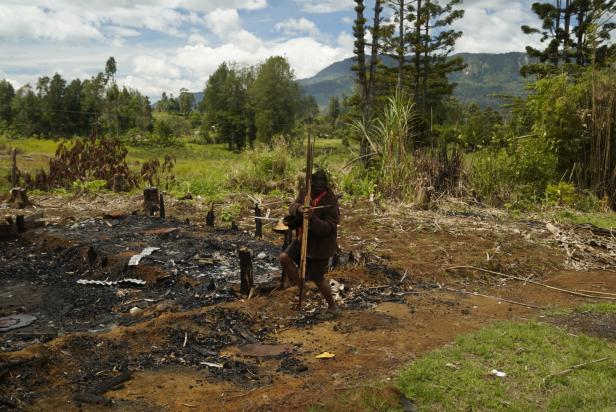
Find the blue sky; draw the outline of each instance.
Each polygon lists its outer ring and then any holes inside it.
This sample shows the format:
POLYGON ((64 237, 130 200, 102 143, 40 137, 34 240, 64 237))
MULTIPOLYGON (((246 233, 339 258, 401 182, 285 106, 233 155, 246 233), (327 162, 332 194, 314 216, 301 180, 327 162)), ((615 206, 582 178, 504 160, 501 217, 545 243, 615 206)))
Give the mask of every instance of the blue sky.
MULTIPOLYGON (((257 64, 272 55, 285 55, 299 78, 310 77, 331 63, 352 56, 351 26, 354 15, 352 0, 0 0, 0 78, 6 78, 18 87, 28 83, 34 84, 39 76, 59 72, 67 79, 88 77, 103 69, 107 57, 114 56, 118 65, 118 83, 136 88, 156 100, 164 90, 176 94, 181 89, 202 90, 208 77, 224 61, 234 61, 244 64, 257 64)), ((465 33, 455 49, 460 52, 494 52, 523 51, 525 45, 536 41, 522 34, 519 28, 522 24, 537 24, 531 12, 529 0, 464 0, 466 17, 455 25, 465 33)), ((372 1, 366 1, 366 15, 371 15, 372 1)))

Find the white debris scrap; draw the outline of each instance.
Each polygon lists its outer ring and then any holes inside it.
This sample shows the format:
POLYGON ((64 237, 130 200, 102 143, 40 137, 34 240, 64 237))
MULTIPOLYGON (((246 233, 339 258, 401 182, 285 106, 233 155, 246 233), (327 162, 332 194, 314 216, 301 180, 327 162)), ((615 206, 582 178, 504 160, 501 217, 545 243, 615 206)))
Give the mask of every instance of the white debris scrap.
POLYGON ((128 266, 137 266, 142 258, 150 255, 154 252, 158 250, 160 250, 160 248, 154 247, 147 247, 140 253, 131 257, 129 261, 128 266))
POLYGON ((117 285, 122 284, 130 283, 138 285, 145 285, 146 281, 138 279, 129 278, 125 278, 117 281, 107 281, 93 280, 81 279, 77 281, 78 284, 87 285, 113 286, 117 285))

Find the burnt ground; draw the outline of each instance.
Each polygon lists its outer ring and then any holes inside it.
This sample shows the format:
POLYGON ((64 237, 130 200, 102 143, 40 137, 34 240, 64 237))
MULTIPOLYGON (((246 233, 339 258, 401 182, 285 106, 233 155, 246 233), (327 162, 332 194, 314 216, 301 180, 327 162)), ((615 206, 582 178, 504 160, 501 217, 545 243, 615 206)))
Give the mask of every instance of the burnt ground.
POLYGON ((575 333, 582 333, 606 339, 616 340, 616 314, 581 313, 575 312, 571 314, 551 317, 550 321, 557 325, 566 327, 575 333))
MULTIPOLYGON (((37 317, 31 325, 0 333, 0 402, 26 410, 300 410, 358 384, 394 376, 401 367, 422 353, 450 342, 455 336, 503 319, 523 320, 542 314, 541 308, 571 307, 594 300, 570 295, 527 282, 536 281, 569 290, 616 293, 616 244, 613 238, 590 227, 546 227, 546 221, 513 221, 498 211, 450 204, 434 211, 417 211, 402 205, 379 205, 367 202, 343 205, 340 232, 342 264, 328 275, 345 286, 338 297, 345 311, 336 320, 320 316, 324 307, 315 289, 311 286, 303 313, 296 312, 296 289, 276 289, 280 274, 275 260, 283 240, 266 227, 264 240, 254 239, 248 211, 235 232, 219 221, 217 229, 203 227, 204 208, 197 202, 168 201, 168 220, 138 214, 140 197, 35 198, 36 208, 25 214, 43 210, 47 226, 26 232, 21 238, 0 243, 0 318, 26 314, 37 317), (251 299, 240 296, 237 251, 241 246, 252 249, 257 289, 251 299), (528 279, 524 283, 467 268, 446 270, 457 266, 475 266, 528 279), (134 266, 128 266, 131 257, 148 247, 160 248, 134 266), (110 387, 110 380, 123 372, 133 372, 126 380, 110 387), (333 359, 315 359, 324 350, 336 354, 333 359)), ((613 338, 614 316, 586 318, 581 314, 561 320, 576 330, 613 338)), ((272 214, 280 213, 283 202, 272 203, 272 214)), ((24 213, 0 208, 0 214, 24 213)))

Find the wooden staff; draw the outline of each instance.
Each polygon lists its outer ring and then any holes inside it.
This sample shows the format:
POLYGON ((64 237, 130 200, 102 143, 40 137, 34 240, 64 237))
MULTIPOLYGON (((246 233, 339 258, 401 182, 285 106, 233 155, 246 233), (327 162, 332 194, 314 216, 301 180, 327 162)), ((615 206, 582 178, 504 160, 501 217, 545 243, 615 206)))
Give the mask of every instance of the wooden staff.
MULTIPOLYGON (((298 310, 301 311, 304 292, 307 258, 308 235, 309 227, 309 217, 304 213, 302 229, 301 250, 300 268, 299 291, 299 299, 298 310)), ((311 207, 311 189, 313 160, 313 143, 308 135, 307 144, 307 157, 305 181, 305 195, 302 213, 303 212, 311 207)))

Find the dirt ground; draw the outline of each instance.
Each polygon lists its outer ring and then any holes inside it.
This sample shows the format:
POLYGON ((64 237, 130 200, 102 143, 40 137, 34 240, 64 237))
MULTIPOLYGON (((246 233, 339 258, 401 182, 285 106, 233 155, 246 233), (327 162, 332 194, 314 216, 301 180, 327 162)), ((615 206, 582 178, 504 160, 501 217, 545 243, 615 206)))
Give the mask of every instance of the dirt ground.
MULTIPOLYGON (((437 210, 419 211, 403 205, 343 202, 340 232, 341 264, 328 275, 345 286, 339 297, 344 313, 334 320, 320 316, 324 307, 314 287, 310 286, 304 312, 296 312, 296 289, 277 289, 275 259, 283 240, 266 225, 263 240, 253 239, 249 202, 237 232, 229 229, 229 223, 217 221, 217 229, 203 227, 206 207, 198 201, 168 201, 166 221, 140 214, 140 197, 99 196, 67 199, 47 196, 33 199, 37 207, 23 212, 0 208, 0 215, 32 214, 43 210, 46 226, 25 233, 21 238, 0 243, 0 318, 26 313, 38 318, 31 326, 0 333, 0 400, 24 410, 116 410, 120 411, 243 410, 281 411, 302 410, 363 383, 393 378, 402 367, 423 353, 451 342, 457 336, 499 320, 522 320, 544 316, 544 309, 566 308, 597 300, 547 288, 532 281, 580 294, 608 297, 616 292, 616 239, 591 227, 548 227, 545 222, 509 219, 500 211, 452 203, 437 210), (261 286, 250 299, 240 296, 234 253, 239 246, 251 247, 255 256, 255 277, 261 286), (146 245, 162 248, 135 268, 126 267, 128 260, 146 245), (77 284, 76 280, 121 281, 132 277, 146 284, 120 283, 112 285, 77 284), (97 389, 127 369, 133 373, 123 383, 104 390, 97 389), (518 277, 525 282, 474 269, 470 266, 518 277), (316 359, 323 351, 336 355, 331 359, 316 359), (254 352, 255 347, 276 352, 265 355, 254 352), (130 316, 130 308, 138 308, 138 316, 130 316), (84 394, 99 396, 84 400, 84 394)), ((282 213, 283 201, 270 199, 273 217, 282 213)))

